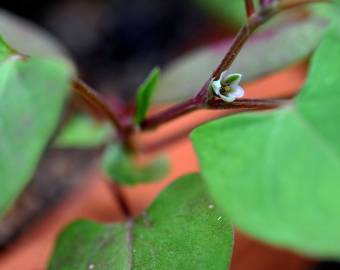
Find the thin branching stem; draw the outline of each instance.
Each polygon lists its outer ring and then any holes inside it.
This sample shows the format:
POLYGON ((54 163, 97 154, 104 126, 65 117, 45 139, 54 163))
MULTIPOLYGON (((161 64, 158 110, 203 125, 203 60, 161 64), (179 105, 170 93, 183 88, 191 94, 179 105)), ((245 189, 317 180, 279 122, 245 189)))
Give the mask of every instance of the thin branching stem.
POLYGON ((322 2, 329 2, 329 0, 283 0, 279 1, 278 0, 274 1, 271 1, 271 3, 263 6, 258 12, 254 13, 249 18, 247 23, 242 27, 232 43, 232 45, 226 55, 212 75, 212 78, 219 78, 222 72, 229 69, 234 61, 249 38, 258 28, 264 24, 274 16, 281 12, 304 5, 313 3, 322 2))
POLYGON ((282 99, 253 99, 255 100, 247 99, 239 100, 234 103, 229 103, 222 102, 218 100, 214 100, 211 108, 209 103, 205 109, 221 110, 226 112, 226 113, 213 118, 209 120, 199 121, 187 126, 182 129, 176 130, 171 134, 166 137, 141 146, 137 148, 138 152, 149 154, 158 151, 167 147, 187 137, 195 128, 212 120, 215 120, 223 117, 250 111, 259 111, 270 110, 290 104, 291 100, 291 96, 289 97, 285 97, 282 99))
POLYGON ((253 0, 244 0, 246 9, 246 13, 248 18, 252 16, 254 14, 255 10, 255 8, 253 0))
POLYGON ((203 104, 199 103, 194 99, 190 99, 173 107, 169 110, 166 110, 147 119, 142 123, 141 128, 144 130, 152 129, 155 128, 160 125, 173 119, 175 119, 194 110, 196 110, 199 106, 203 107, 203 104))
POLYGON ((114 182, 107 182, 107 183, 112 194, 112 196, 116 201, 125 219, 129 219, 133 216, 131 211, 126 197, 121 187, 118 183, 114 182))
POLYGON ((118 129, 122 128, 120 123, 118 119, 114 113, 99 94, 84 82, 79 79, 75 79, 73 83, 73 90, 87 102, 101 110, 107 116, 114 126, 118 128, 118 129))
POLYGON ((73 91, 77 94, 87 102, 94 107, 98 109, 103 113, 104 113, 113 126, 117 130, 118 136, 122 139, 124 139, 129 131, 130 130, 128 126, 125 126, 116 114, 104 100, 102 96, 81 80, 76 78, 73 82, 73 91))
MULTIPOLYGON (((209 89, 210 82, 215 78, 219 78, 222 72, 229 69, 245 44, 249 38, 260 26, 264 24, 274 16, 279 13, 302 5, 319 2, 330 2, 327 0, 276 0, 272 1, 262 1, 262 5, 259 11, 254 13, 248 18, 247 22, 240 30, 234 39, 230 48, 225 56, 219 65, 212 74, 195 97, 183 102, 155 115, 148 118, 142 123, 141 128, 143 130, 154 128, 158 126, 190 112, 203 108, 208 104, 210 109, 221 109, 223 100, 216 103, 210 102, 209 89)), ((258 110, 262 105, 264 110, 268 108, 263 104, 254 105, 254 101, 250 100, 240 100, 232 105, 228 104, 222 105, 227 109, 232 107, 236 109, 241 106, 257 106, 258 110)))
MULTIPOLYGON (((193 111, 206 108, 211 109, 261 109, 265 110, 272 106, 276 107, 282 103, 277 103, 273 104, 273 101, 264 102, 263 100, 240 99, 232 103, 226 103, 221 100, 217 100, 209 95, 209 86, 212 79, 219 78, 222 72, 229 69, 245 44, 251 35, 261 26, 277 14, 283 11, 307 4, 319 2, 330 2, 326 0, 264 0, 260 2, 260 9, 255 13, 254 2, 245 0, 247 13, 249 16, 245 25, 240 30, 234 39, 230 48, 221 62, 208 79, 196 96, 179 104, 172 106, 166 110, 146 118, 138 128, 142 130, 147 130, 152 129, 193 111)), ((123 121, 105 102, 103 98, 83 82, 79 80, 75 80, 73 85, 74 91, 92 105, 98 108, 105 113, 112 124, 116 127, 118 135, 122 142, 127 146, 131 143, 130 138, 135 129, 133 125, 132 121, 123 121)))
POLYGON ((208 102, 207 107, 208 109, 212 109, 216 110, 218 109, 222 110, 233 109, 239 109, 260 110, 265 110, 274 109, 280 107, 281 107, 290 103, 290 99, 243 99, 237 100, 231 103, 227 103, 222 100, 218 99, 213 99, 208 102))

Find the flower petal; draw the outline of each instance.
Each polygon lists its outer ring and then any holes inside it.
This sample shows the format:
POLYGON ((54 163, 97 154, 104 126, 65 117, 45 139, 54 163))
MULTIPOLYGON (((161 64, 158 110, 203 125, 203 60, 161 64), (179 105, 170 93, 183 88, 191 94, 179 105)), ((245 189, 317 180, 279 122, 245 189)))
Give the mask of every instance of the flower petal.
POLYGON ((231 86, 231 87, 236 86, 239 84, 242 78, 242 75, 237 73, 233 73, 235 74, 230 74, 226 76, 224 76, 221 80, 221 84, 223 85, 227 85, 227 84, 231 86))
POLYGON ((221 83, 228 79, 229 75, 230 76, 227 70, 223 72, 222 72, 220 76, 219 80, 221 83))
POLYGON ((230 96, 231 95, 226 96, 222 96, 221 94, 220 98, 226 102, 230 103, 234 101, 235 101, 236 97, 230 96))
POLYGON ((240 86, 235 87, 237 88, 233 88, 233 90, 229 95, 234 97, 236 98, 240 98, 244 96, 245 92, 243 88, 240 86))
POLYGON ((219 80, 217 81, 213 81, 211 85, 212 88, 215 94, 219 96, 220 94, 221 87, 222 87, 220 82, 219 80))
POLYGON ((244 93, 243 89, 239 84, 242 78, 242 75, 237 73, 232 74, 228 74, 228 71, 221 72, 220 79, 215 81, 211 82, 211 87, 215 95, 219 97, 226 102, 231 102, 235 101, 235 99, 243 97, 244 93), (230 86, 230 91, 222 91, 221 93, 222 88, 227 85, 230 86))

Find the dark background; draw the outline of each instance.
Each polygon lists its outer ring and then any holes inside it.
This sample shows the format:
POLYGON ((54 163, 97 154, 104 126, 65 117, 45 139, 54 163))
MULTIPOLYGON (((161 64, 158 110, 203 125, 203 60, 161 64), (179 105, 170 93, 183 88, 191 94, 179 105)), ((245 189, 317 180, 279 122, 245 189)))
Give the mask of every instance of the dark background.
POLYGON ((0 7, 26 18, 42 26, 60 39, 63 44, 67 47, 76 61, 83 77, 86 81, 100 90, 105 92, 109 91, 118 93, 126 99, 131 99, 135 90, 154 66, 164 66, 176 57, 193 48, 212 40, 218 39, 224 31, 224 26, 210 18, 190 0, 173 0, 169 1, 151 0, 110 0, 98 0, 94 1, 86 0, 59 0, 39 1, 23 0, 19 1, 7 0, 2 0, 0 7))

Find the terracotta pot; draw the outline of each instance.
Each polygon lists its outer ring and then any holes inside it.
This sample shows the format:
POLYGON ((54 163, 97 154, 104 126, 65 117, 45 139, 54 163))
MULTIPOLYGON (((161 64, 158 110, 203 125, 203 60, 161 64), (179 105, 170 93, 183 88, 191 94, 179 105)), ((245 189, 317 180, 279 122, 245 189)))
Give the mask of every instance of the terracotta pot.
MULTIPOLYGON (((0 255, 0 270, 41 270, 45 269, 57 235, 65 225, 76 219, 83 218, 94 219, 100 221, 118 221, 124 218, 101 172, 93 172, 89 177, 87 185, 77 190, 67 199, 54 210, 43 220, 34 226, 9 249, 0 255)), ((237 232, 231 270, 255 269, 287 269, 296 270, 309 269, 313 262, 310 260, 294 254, 288 251, 276 249, 260 243, 237 232)), ((163 188, 176 178, 185 174, 198 171, 198 163, 189 139, 184 139, 170 146, 166 150, 172 160, 172 168, 169 176, 163 182, 122 189, 131 209, 136 215, 146 208, 163 188)), ((277 74, 246 86, 247 97, 271 97, 288 95, 294 93, 302 85, 305 75, 305 66, 297 65, 277 74)), ((208 112, 204 111, 189 115, 177 121, 172 122, 156 131, 139 137, 140 144, 147 144, 162 136, 166 136, 170 132, 176 129, 180 130, 199 122, 219 116, 222 112, 208 112)), ((144 156, 141 158, 149 158, 144 156)))

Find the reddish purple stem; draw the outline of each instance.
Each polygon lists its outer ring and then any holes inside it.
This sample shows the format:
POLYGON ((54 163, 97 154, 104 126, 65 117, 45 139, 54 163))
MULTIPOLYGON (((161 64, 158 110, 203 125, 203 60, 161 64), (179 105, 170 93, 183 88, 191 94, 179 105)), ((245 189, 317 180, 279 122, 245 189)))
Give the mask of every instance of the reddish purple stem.
POLYGON ((195 110, 202 105, 200 101, 194 98, 181 103, 173 107, 147 119, 142 123, 141 127, 143 130, 152 129, 158 126, 163 123, 177 118, 183 115, 193 111, 195 110))

